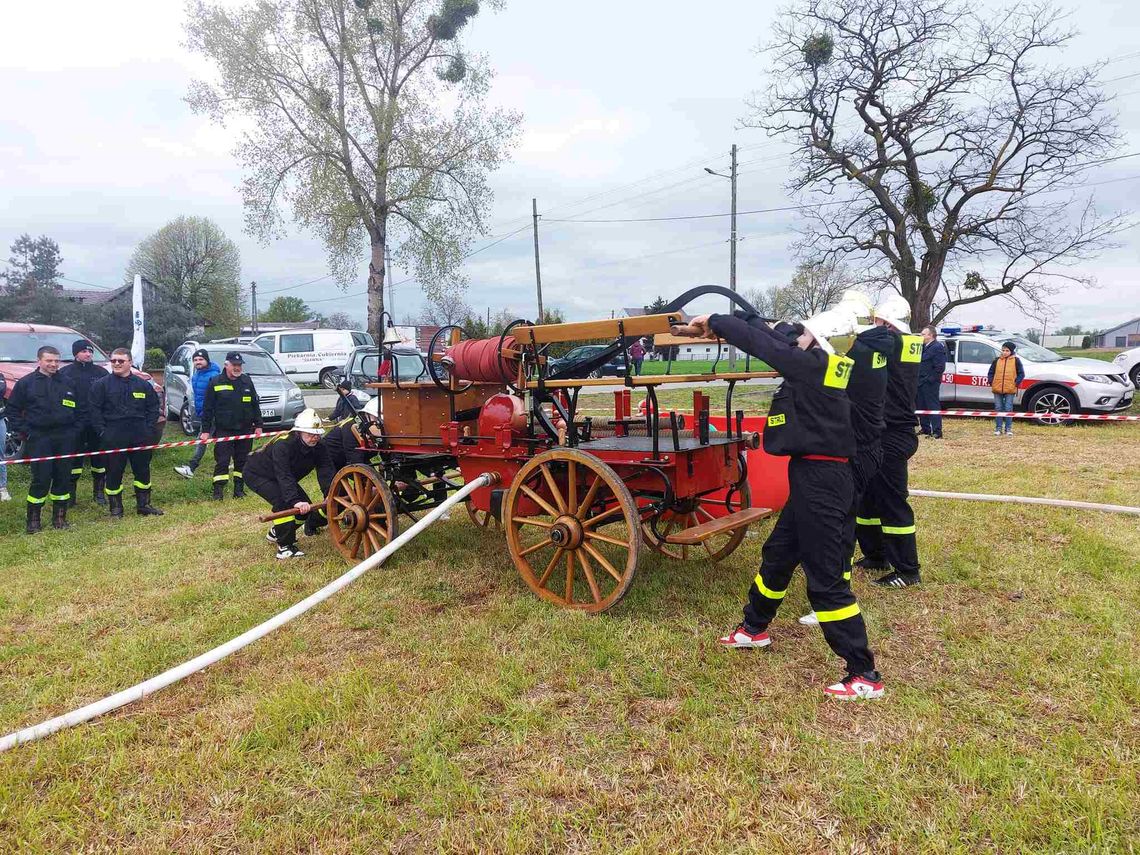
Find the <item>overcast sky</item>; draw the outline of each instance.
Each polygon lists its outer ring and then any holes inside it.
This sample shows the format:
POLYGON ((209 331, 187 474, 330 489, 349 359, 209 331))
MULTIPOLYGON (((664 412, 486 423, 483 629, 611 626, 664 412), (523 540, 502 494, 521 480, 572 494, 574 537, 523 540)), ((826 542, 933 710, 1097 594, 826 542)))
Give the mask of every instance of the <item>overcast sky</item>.
MULTIPOLYGON (((531 196, 539 200, 544 301, 575 319, 597 317, 704 283, 728 284, 728 218, 635 224, 560 223, 557 219, 677 216, 728 211, 729 182, 704 173, 703 166, 726 172, 730 144, 740 145, 739 209, 745 211, 791 204, 784 189, 787 146, 741 125, 748 93, 764 85, 764 60, 754 52, 772 25, 772 4, 751 2, 689 3, 584 0, 571 4, 511 0, 504 12, 480 14, 467 38, 471 48, 487 51, 497 72, 492 100, 524 112, 524 134, 511 162, 492 178, 496 198, 489 236, 473 244, 476 249, 529 222, 531 196)), ((329 282, 289 288, 326 275, 324 248, 294 227, 287 238, 263 247, 243 233, 238 171, 226 133, 193 114, 182 100, 190 80, 209 71, 182 48, 182 6, 171 0, 65 0, 54 3, 7 4, 0 38, 0 243, 4 249, 21 233, 48 234, 61 244, 67 287, 118 286, 131 251, 141 239, 180 214, 206 216, 217 221, 242 249, 243 281, 257 280, 264 307, 273 292, 299 296, 324 313, 341 310, 363 320, 364 298, 346 296, 329 282)), ((1123 154, 1140 149, 1140 25, 1130 3, 1085 1, 1072 18, 1082 33, 1064 55, 1073 65, 1113 59, 1103 74, 1108 92, 1118 93, 1123 154)), ((1057 324, 1073 323, 1105 327, 1140 315, 1140 228, 1122 237, 1123 246, 1087 265, 1100 284, 1096 290, 1070 290, 1056 298, 1057 324)), ((475 310, 535 315, 533 245, 526 229, 469 259, 467 301, 475 310)), ((740 216, 739 289, 785 282, 793 269, 794 213, 740 216)), ((1024 327, 1037 324, 1001 300, 962 310, 955 320, 1024 327)), ((1099 208, 1140 210, 1140 181, 1121 180, 1094 188, 1099 208)), ((1090 183, 1140 176, 1140 157, 1088 171, 1090 183)), ((417 283, 408 280, 395 288, 396 317, 418 312, 424 299, 417 283)), ((348 294, 364 290, 365 263, 359 281, 348 294)))

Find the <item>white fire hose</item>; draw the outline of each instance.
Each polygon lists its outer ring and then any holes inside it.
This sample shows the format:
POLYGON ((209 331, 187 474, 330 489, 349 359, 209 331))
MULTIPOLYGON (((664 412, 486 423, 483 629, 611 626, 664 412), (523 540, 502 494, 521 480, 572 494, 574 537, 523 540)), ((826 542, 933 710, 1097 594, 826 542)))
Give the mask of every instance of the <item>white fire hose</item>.
POLYGON ((1119 513, 1134 515, 1140 515, 1140 507, 1045 498, 933 491, 911 489, 908 493, 912 496, 954 499, 972 501, 991 502, 1038 505, 1119 513))
POLYGON ((0 739, 0 753, 25 742, 33 741, 68 727, 85 722, 150 695, 223 659, 298 617, 344 588, 369 570, 375 568, 477 489, 497 483, 498 474, 485 473, 467 484, 380 550, 316 592, 284 611, 210 651, 134 686, 65 714, 9 734, 0 739))

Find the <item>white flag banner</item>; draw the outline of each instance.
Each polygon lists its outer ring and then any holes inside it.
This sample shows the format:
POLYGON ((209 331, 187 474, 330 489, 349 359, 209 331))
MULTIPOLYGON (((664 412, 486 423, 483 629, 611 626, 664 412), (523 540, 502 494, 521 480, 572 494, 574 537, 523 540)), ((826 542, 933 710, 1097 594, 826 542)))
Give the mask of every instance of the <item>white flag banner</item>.
POLYGON ((132 313, 133 335, 131 350, 132 361, 135 367, 141 370, 143 368, 146 348, 145 339, 145 322, 144 317, 142 279, 141 275, 136 274, 134 278, 133 293, 133 309, 132 313))

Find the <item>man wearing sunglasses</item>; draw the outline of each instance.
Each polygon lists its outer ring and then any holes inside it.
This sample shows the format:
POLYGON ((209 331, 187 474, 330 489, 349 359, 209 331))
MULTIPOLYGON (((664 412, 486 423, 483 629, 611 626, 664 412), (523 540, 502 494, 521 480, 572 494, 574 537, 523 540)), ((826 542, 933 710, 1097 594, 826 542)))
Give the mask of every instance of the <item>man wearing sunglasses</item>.
MULTIPOLYGON (((100 436, 104 449, 121 449, 150 444, 159 418, 160 400, 150 383, 133 374, 130 352, 124 348, 116 348, 111 355, 111 375, 98 380, 92 385, 89 400, 90 422, 100 436)), ((150 500, 152 488, 150 467, 153 450, 107 454, 105 491, 107 496, 110 515, 115 518, 123 517, 122 482, 127 464, 131 466, 137 513, 144 516, 162 515, 162 511, 152 506, 150 500)))

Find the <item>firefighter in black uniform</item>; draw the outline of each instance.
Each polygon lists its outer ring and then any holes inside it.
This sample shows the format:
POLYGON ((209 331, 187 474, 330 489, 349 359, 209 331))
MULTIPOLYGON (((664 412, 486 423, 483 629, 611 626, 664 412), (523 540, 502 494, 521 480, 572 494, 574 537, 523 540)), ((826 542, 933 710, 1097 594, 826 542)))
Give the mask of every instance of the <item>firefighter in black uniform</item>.
MULTIPOLYGON (((37 369, 19 379, 15 384, 8 402, 13 430, 26 437, 25 454, 30 457, 65 455, 72 452, 75 438, 74 426, 78 416, 77 397, 71 384, 59 374, 60 352, 54 347, 44 346, 37 349, 37 369)), ((70 497, 70 459, 30 463, 31 477, 27 497, 26 533, 35 534, 41 530, 41 515, 43 506, 50 497, 53 503, 52 527, 59 529, 68 528, 66 516, 70 497)))
POLYGON ((852 361, 833 352, 826 337, 854 328, 855 315, 837 312, 809 319, 793 343, 789 335, 736 316, 716 315, 700 317, 674 332, 719 337, 768 363, 785 378, 772 403, 764 432, 764 449, 770 454, 789 457, 789 499, 763 549, 761 568, 750 588, 742 624, 718 642, 728 648, 756 648, 770 645, 767 628, 776 614, 796 565, 803 564, 809 597, 829 646, 846 662, 847 676, 824 690, 826 694, 843 700, 881 697, 884 690, 867 639, 864 621, 848 580, 844 578, 843 537, 853 493, 850 459, 855 450, 849 403, 846 392, 852 361))
MULTIPOLYGON (((366 424, 372 442, 379 442, 382 437, 378 416, 379 397, 368 402, 358 413, 345 417, 328 427, 322 441, 328 450, 335 471, 349 464, 370 464, 376 456, 376 452, 365 447, 361 434, 362 422, 366 424)), ((342 396, 342 401, 346 400, 347 396, 342 396)))
POLYGON ((313 409, 307 409, 298 415, 289 435, 274 439, 249 457, 245 470, 246 481, 254 492, 269 502, 273 511, 295 510, 295 514, 277 521, 266 538, 277 545, 276 557, 280 560, 304 556, 303 552, 296 545, 296 530, 299 517, 305 521, 306 533, 313 534, 323 521, 318 522, 321 506, 312 502, 299 481, 315 470, 322 493, 327 496, 335 473, 328 451, 322 439, 324 432, 322 421, 313 409))
MULTIPOLYGON (((243 373, 243 357, 236 351, 227 354, 223 371, 209 382, 204 399, 200 440, 252 433, 261 435, 262 423, 259 399, 251 379, 243 373)), ((253 444, 252 439, 217 442, 214 446, 215 466, 213 480, 213 500, 223 500, 226 482, 230 480, 230 461, 233 460, 233 498, 244 497, 244 466, 253 444)))
MULTIPOLYGON (((92 425, 87 404, 92 384, 108 375, 107 370, 93 361, 94 346, 89 340, 79 339, 72 343, 73 361, 59 370, 61 375, 70 381, 76 394, 78 417, 74 452, 79 453, 96 451, 101 447, 98 433, 92 425)), ((104 491, 106 471, 106 456, 96 455, 86 458, 92 477, 93 500, 98 504, 106 506, 107 500, 104 491)), ((71 459, 70 481, 70 506, 77 505, 78 482, 83 473, 84 458, 71 459)))
MULTIPOLYGON (((103 449, 128 448, 151 444, 159 418, 160 400, 150 383, 133 374, 130 351, 119 347, 111 353, 112 373, 92 384, 89 400, 91 423, 100 436, 103 449)), ((123 479, 127 463, 131 467, 137 514, 145 516, 162 515, 162 511, 151 505, 152 484, 150 471, 153 450, 125 452, 106 456, 107 477, 105 486, 110 516, 117 518, 123 517, 123 479)))
POLYGON ((855 566, 869 570, 891 570, 875 581, 876 585, 890 587, 906 587, 921 582, 916 540, 914 515, 908 500, 908 462, 918 448, 915 402, 923 344, 921 336, 911 335, 905 319, 910 308, 902 298, 893 297, 876 311, 876 324, 889 331, 895 343, 888 361, 888 385, 884 413, 885 428, 882 437, 883 459, 878 473, 867 492, 857 516, 857 537, 863 556, 855 566))

